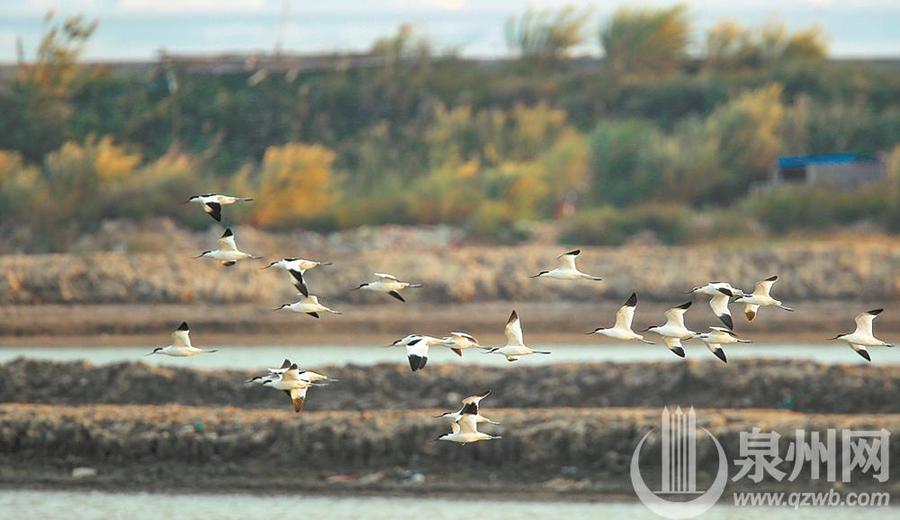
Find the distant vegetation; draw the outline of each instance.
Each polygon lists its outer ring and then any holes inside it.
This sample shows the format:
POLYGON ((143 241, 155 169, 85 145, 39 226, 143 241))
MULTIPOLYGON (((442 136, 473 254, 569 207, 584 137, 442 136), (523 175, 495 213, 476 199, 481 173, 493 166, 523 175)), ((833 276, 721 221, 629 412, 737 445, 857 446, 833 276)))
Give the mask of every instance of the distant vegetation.
POLYGON ((384 223, 448 223, 468 229, 473 236, 510 241, 525 238, 528 222, 558 219, 564 241, 615 245, 646 229, 670 244, 745 234, 770 234, 867 220, 890 231, 900 231, 900 68, 887 64, 827 61, 826 37, 815 28, 792 33, 779 24, 752 28, 722 21, 698 41, 682 6, 656 10, 621 10, 592 30, 588 14, 569 8, 554 12, 531 11, 507 22, 506 33, 513 59, 482 63, 434 51, 426 36, 407 26, 373 44, 374 66, 259 75, 253 71, 212 75, 189 74, 176 62, 164 62, 146 76, 130 77, 78 62, 95 25, 80 18, 49 20, 47 33, 34 55, 0 91, 0 236, 28 250, 60 250, 105 219, 168 216, 190 227, 208 226, 209 218, 177 204, 189 194, 216 191, 256 197, 256 203, 229 210, 227 216, 268 229, 310 228, 325 230, 384 223), (887 152, 891 177, 857 193, 810 187, 750 193, 780 153, 887 152), (602 49, 604 60, 573 59, 578 48, 602 49))

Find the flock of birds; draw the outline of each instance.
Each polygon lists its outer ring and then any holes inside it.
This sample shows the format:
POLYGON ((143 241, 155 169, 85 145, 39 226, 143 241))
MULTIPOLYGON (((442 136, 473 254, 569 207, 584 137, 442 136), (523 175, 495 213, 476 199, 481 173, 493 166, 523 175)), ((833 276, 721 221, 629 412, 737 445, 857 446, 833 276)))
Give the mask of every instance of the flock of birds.
MULTIPOLYGON (((728 362, 722 345, 751 342, 733 333, 734 323, 729 307, 731 303, 743 304, 746 319, 753 322, 762 307, 775 307, 788 311, 794 311, 769 294, 779 276, 773 276, 756 283, 753 292, 747 293, 726 282, 712 282, 691 289, 687 294, 708 296, 711 309, 725 327, 710 326, 708 331, 698 332, 686 328, 684 316, 693 303, 689 301, 665 311, 666 323, 641 330, 660 336, 666 347, 679 357, 686 357, 682 342, 698 338, 721 362, 728 362)), ((446 347, 462 358, 464 350, 479 349, 485 354, 502 354, 510 363, 534 354, 549 355, 549 351, 535 350, 525 344, 521 320, 513 309, 505 326, 506 345, 499 347, 482 346, 475 337, 465 332, 453 332, 441 338, 413 333, 393 342, 389 347, 405 346, 410 369, 415 372, 426 367, 430 347, 446 347)), ((246 382, 283 391, 289 396, 296 413, 302 409, 309 388, 334 383, 336 379, 301 368, 286 358, 280 367, 268 369, 267 374, 255 377, 246 382)), ((462 399, 462 406, 457 412, 447 412, 439 416, 451 420, 451 431, 436 439, 464 444, 501 438, 477 430, 480 423, 499 424, 480 415, 480 401, 489 395, 489 391, 462 399)), ((285 258, 270 263, 263 269, 278 268, 287 271, 302 298, 297 302, 285 304, 275 310, 285 309, 319 318, 319 313, 341 314, 321 304, 315 295, 310 294, 304 275, 307 271, 332 263, 298 258, 285 258)), ((831 339, 844 341, 866 361, 872 361, 866 347, 894 346, 874 337, 873 322, 883 309, 875 309, 856 315, 856 330, 848 334, 840 334, 831 339)), ((638 296, 633 293, 618 310, 613 327, 597 328, 587 334, 596 334, 622 341, 635 341, 654 344, 632 329, 638 296)), ((530 278, 546 278, 571 281, 580 280, 599 281, 603 279, 583 272, 576 267, 576 259, 581 251, 573 250, 559 256, 557 268, 540 272, 530 278)), ((204 252, 196 258, 209 258, 221 261, 226 266, 232 266, 242 260, 263 258, 238 250, 230 227, 218 241, 218 249, 204 252)), ((172 345, 156 348, 147 355, 157 354, 180 357, 217 352, 192 346, 187 323, 183 322, 172 334, 172 345)), ((375 273, 376 280, 362 283, 354 289, 385 293, 405 303, 401 290, 423 286, 383 273, 375 273)), ((220 223, 222 206, 254 199, 212 194, 192 196, 187 202, 200 202, 205 212, 220 223)))

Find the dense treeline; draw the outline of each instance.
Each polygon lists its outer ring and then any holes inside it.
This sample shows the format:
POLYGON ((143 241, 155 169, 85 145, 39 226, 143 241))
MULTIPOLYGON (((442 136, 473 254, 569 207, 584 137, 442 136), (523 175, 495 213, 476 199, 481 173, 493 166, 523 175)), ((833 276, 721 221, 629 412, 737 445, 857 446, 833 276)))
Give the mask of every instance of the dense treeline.
POLYGON ((372 65, 281 73, 261 71, 199 75, 190 73, 182 62, 165 60, 149 73, 131 77, 78 63, 79 53, 95 27, 79 18, 48 22, 48 30, 35 55, 0 92, 0 230, 27 249, 60 249, 104 219, 170 216, 189 226, 206 226, 208 218, 172 203, 193 192, 222 191, 256 195, 257 203, 229 212, 229 216, 272 230, 308 226, 323 230, 381 223, 449 223, 466 227, 476 236, 513 240, 527 236, 525 223, 561 217, 562 238, 583 243, 618 243, 647 228, 665 242, 697 241, 727 234, 781 232, 790 227, 809 227, 869 220, 892 231, 900 215, 894 195, 900 188, 900 69, 891 64, 828 61, 824 36, 814 29, 791 33, 778 24, 753 29, 722 21, 696 42, 683 7, 659 10, 619 10, 593 37, 586 34, 587 16, 572 9, 528 13, 507 23, 506 34, 515 58, 485 62, 434 51, 426 37, 407 27, 372 44, 372 65), (885 152, 892 177, 857 193, 808 187, 748 194, 780 153, 885 152), (604 60, 573 59, 573 48, 590 44, 600 47, 604 60))

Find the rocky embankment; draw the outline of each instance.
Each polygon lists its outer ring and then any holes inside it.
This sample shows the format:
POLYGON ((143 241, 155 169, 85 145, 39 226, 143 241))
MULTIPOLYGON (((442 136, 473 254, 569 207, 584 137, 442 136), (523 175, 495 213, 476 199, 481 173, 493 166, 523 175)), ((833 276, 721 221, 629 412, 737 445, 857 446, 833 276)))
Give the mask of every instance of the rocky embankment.
MULTIPOLYGON (((436 410, 292 413, 287 411, 197 407, 92 405, 79 407, 0 404, 0 485, 97 486, 121 489, 189 489, 263 491, 387 492, 514 493, 536 496, 563 493, 577 495, 630 494, 631 485, 627 477, 631 455, 640 438, 660 425, 658 409, 491 409, 491 416, 503 425, 488 427, 503 439, 461 447, 432 440, 447 430, 446 422, 430 417, 436 410)), ((755 427, 793 439, 794 430, 823 431, 832 428, 900 430, 900 415, 807 415, 783 411, 698 409, 698 425, 713 433, 733 459, 738 452, 739 434, 755 427)), ((708 442, 697 443, 698 482, 706 482, 719 465, 716 449, 708 442)), ((658 475, 660 435, 651 434, 642 450, 641 471, 658 475)), ((881 485, 867 475, 858 475, 844 491, 866 489, 900 493, 897 479, 881 485)), ((782 484, 809 491, 830 487, 824 480, 810 481, 805 471, 795 482, 782 484)), ((759 492, 774 484, 754 485, 747 479, 729 485, 730 490, 749 488, 759 492)), ((890 459, 900 458, 900 444, 891 443, 890 459)))
MULTIPOLYGON (((709 408, 783 408, 809 413, 900 413, 900 365, 823 365, 801 361, 745 360, 728 366, 715 361, 687 361, 682 363, 586 364, 565 364, 500 368, 439 363, 415 374, 403 365, 348 366, 315 368, 340 382, 309 390, 306 410, 368 410, 430 408, 454 408, 464 396, 490 389, 494 393, 485 404, 491 408, 612 407, 637 407, 658 408, 675 405, 709 408)), ((63 363, 32 360, 20 360, 0 365, 0 402, 67 405, 100 404, 222 406, 289 410, 289 400, 280 392, 243 383, 255 373, 238 371, 213 371, 163 367, 136 363, 94 366, 85 362, 63 363)))
MULTIPOLYGON (((693 286, 714 279, 727 279, 749 291, 757 280, 776 274, 782 276, 774 292, 787 303, 827 300, 859 300, 869 304, 900 300, 900 242, 862 242, 850 250, 842 244, 828 242, 670 247, 659 246, 593 247, 585 250, 578 262, 582 270, 605 277, 602 283, 556 283, 552 280, 531 280, 529 276, 553 264, 562 247, 554 244, 511 247, 450 247, 424 250, 388 249, 353 251, 262 251, 255 248, 252 240, 238 241, 243 249, 275 258, 303 254, 333 261, 336 265, 309 272, 310 289, 327 301, 339 303, 364 303, 380 297, 351 290, 377 270, 426 284, 410 296, 412 301, 427 303, 503 301, 619 301, 635 290, 644 301, 676 302, 693 286)), ((191 257, 215 245, 214 237, 191 248, 171 246, 164 253, 130 254, 115 253, 0 256, 0 305, 74 304, 193 304, 278 303, 294 295, 286 273, 259 269, 265 261, 244 262, 227 269, 215 262, 191 257)))

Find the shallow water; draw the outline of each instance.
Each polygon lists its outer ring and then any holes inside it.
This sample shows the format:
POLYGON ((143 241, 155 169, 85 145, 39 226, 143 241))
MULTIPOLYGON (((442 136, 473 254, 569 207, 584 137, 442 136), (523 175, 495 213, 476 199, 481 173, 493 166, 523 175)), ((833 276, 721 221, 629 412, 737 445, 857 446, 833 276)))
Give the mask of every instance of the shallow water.
MULTIPOLYGON (((658 519, 656 515, 637 503, 535 502, 520 501, 458 500, 442 498, 348 497, 314 497, 291 495, 266 496, 233 494, 162 494, 53 491, 0 491, 0 517, 26 519, 104 519, 125 518, 132 519, 187 518, 248 519, 262 516, 288 518, 298 514, 305 518, 388 520, 403 519, 456 520, 460 518, 535 520, 558 518, 573 520, 601 518, 658 519)), ((834 520, 850 518, 861 520, 880 518, 896 513, 896 509, 805 508, 797 511, 789 508, 740 508, 717 506, 699 518, 711 520, 779 520, 783 519, 834 520)))
MULTIPOLYGON (((123 346, 119 347, 74 345, 70 347, 43 346, 0 347, 0 363, 23 357, 61 361, 87 360, 94 364, 140 361, 153 364, 208 369, 251 369, 277 365, 286 357, 300 361, 306 366, 369 365, 379 363, 405 363, 405 353, 402 347, 325 345, 313 346, 229 346, 219 348, 219 352, 188 358, 176 358, 158 355, 144 357, 154 346, 123 346)), ((552 355, 535 355, 519 360, 517 365, 583 362, 647 362, 662 361, 677 362, 682 360, 659 345, 629 344, 583 344, 579 345, 539 345, 534 347, 552 351, 552 355)), ((858 364, 866 362, 848 347, 834 344, 739 344, 725 348, 730 363, 753 358, 808 360, 829 364, 858 364)), ((429 363, 462 363, 497 366, 514 366, 499 355, 486 355, 479 351, 469 350, 461 359, 445 348, 435 347, 430 350, 429 363)), ((875 364, 900 364, 900 349, 874 348, 870 350, 875 364)), ((685 344, 688 359, 718 361, 701 343, 690 342, 685 344)))

